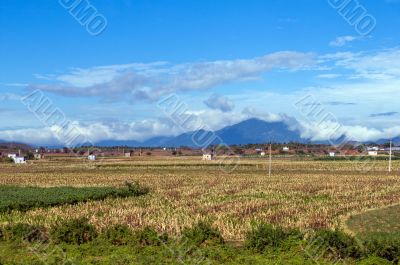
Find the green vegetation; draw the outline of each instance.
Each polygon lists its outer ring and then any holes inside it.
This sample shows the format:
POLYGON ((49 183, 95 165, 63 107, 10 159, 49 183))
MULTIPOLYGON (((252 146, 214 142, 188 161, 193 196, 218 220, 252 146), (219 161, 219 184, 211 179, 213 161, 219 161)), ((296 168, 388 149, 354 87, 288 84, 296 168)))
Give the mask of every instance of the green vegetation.
POLYGON ((7 157, 0 157, 0 163, 12 163, 15 161, 11 158, 7 157))
POLYGON ((354 232, 359 236, 364 237, 371 237, 371 235, 374 235, 382 237, 393 237, 400 238, 400 205, 398 205, 389 207, 370 211, 360 214, 352 216, 347 220, 347 227, 354 232))
POLYGON ((260 224, 256 226, 247 234, 245 246, 225 242, 219 231, 207 223, 201 222, 191 228, 185 228, 180 238, 170 238, 165 234, 160 234, 148 227, 140 230, 132 230, 126 226, 120 225, 114 226, 99 234, 87 219, 76 219, 63 222, 49 230, 42 227, 36 227, 26 224, 8 225, 0 228, 0 264, 316 264, 385 264, 397 264, 400 255, 398 251, 399 245, 381 245, 376 242, 358 242, 352 237, 340 231, 319 230, 307 235, 295 230, 272 226, 268 224, 260 224))
POLYGON ((89 224, 87 218, 82 218, 78 219, 68 220, 54 226, 51 231, 51 235, 53 239, 57 244, 63 242, 69 244, 76 244, 78 245, 92 241, 93 239, 97 237, 97 233, 95 228, 93 225, 89 224))
POLYGON ((385 208, 368 211, 364 213, 352 216, 346 222, 347 227, 357 235, 357 237, 365 242, 365 251, 370 255, 374 255, 385 258, 392 261, 397 262, 400 260, 400 205, 396 205, 385 208))
POLYGON ((212 227, 209 223, 203 222, 199 222, 198 224, 191 228, 185 228, 182 233, 183 237, 183 239, 187 241, 196 246, 199 246, 204 244, 208 245, 219 244, 223 244, 224 240, 220 232, 216 229, 212 227))
POLYGON ((148 193, 149 189, 141 186, 137 183, 126 183, 126 187, 122 188, 108 187, 86 187, 82 188, 66 187, 54 187, 50 188, 32 187, 0 186, 0 212, 9 212, 13 210, 26 211, 35 208, 49 207, 62 205, 65 204, 75 204, 81 202, 86 202, 92 200, 102 200, 108 198, 121 198, 144 195, 148 193))
POLYGON ((282 246, 284 242, 290 239, 294 240, 299 240, 303 238, 303 236, 301 232, 297 230, 285 230, 280 227, 274 227, 269 224, 260 224, 256 226, 248 233, 246 242, 245 243, 246 247, 261 252, 270 247, 278 247, 282 246))

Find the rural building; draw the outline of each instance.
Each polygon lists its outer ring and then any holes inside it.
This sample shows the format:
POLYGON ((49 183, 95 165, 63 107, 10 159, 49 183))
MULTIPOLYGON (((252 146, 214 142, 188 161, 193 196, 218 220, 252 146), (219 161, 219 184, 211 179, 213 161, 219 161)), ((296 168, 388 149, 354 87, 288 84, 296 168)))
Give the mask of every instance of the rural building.
POLYGON ((25 158, 23 157, 19 157, 17 156, 13 158, 15 164, 22 164, 26 163, 25 158))
POLYGON ((368 155, 371 156, 377 156, 378 155, 378 151, 368 151, 368 155))
POLYGON ((331 157, 335 157, 336 155, 336 153, 334 152, 330 152, 329 155, 331 157))
POLYGON ((368 147, 367 150, 370 151, 379 151, 379 147, 368 147))
MULTIPOLYGON (((392 147, 391 150, 394 151, 400 151, 400 147, 392 147)), ((385 151, 389 152, 390 150, 390 148, 384 148, 383 151, 385 151)))
POLYGON ((206 161, 210 161, 213 160, 213 155, 211 154, 203 154, 202 160, 206 161))
POLYGON ((44 158, 44 155, 42 154, 34 154, 34 158, 39 160, 44 158))
POLYGON ((281 149, 285 152, 289 152, 290 148, 289 150, 289 147, 283 147, 283 149, 281 149))
POLYGON ((18 156, 15 154, 8 154, 7 157, 13 159, 14 159, 18 156))
POLYGON ((261 156, 265 156, 267 154, 265 152, 261 152, 260 154, 261 156))
POLYGON ((130 153, 125 153, 124 156, 128 158, 131 157, 131 153, 129 152, 130 153))
POLYGON ((97 160, 96 159, 96 155, 89 155, 88 158, 88 160, 93 161, 97 160))

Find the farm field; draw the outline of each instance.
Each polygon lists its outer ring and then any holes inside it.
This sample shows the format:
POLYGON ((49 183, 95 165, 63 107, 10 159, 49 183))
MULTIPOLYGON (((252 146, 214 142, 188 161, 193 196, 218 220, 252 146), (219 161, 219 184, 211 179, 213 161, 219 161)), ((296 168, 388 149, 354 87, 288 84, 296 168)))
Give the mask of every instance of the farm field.
POLYGON ((395 206, 384 207, 386 208, 375 209, 362 213, 352 216, 347 220, 346 225, 351 231, 355 233, 360 237, 369 238, 367 237, 392 238, 400 238, 400 225, 399 221, 400 215, 400 205, 393 205, 395 206))
POLYGON ((400 166, 399 160, 394 162, 394 174, 387 174, 385 161, 376 161, 369 171, 357 171, 355 161, 295 161, 282 159, 273 161, 271 178, 267 176, 266 161, 261 159, 241 159, 233 171, 221 169, 218 161, 202 162, 197 157, 165 158, 143 158, 130 159, 105 159, 92 163, 73 158, 36 161, 32 164, 19 166, 4 164, 0 164, 0 185, 51 187, 67 186, 78 187, 122 187, 126 181, 137 181, 141 184, 150 188, 150 194, 137 198, 110 198, 100 201, 93 201, 50 208, 36 209, 25 212, 0 213, 0 223, 25 222, 49 227, 57 221, 72 218, 87 217, 96 228, 101 231, 112 225, 125 224, 134 229, 149 226, 159 231, 178 236, 184 227, 189 227, 202 220, 207 220, 220 230, 226 241, 242 241, 252 222, 265 222, 291 228, 317 228, 328 227, 333 228, 340 225, 341 216, 349 214, 400 203, 400 179, 398 173, 400 166))
MULTIPOLYGON (((82 220, 84 228, 87 221, 99 235, 109 235, 109 229, 121 225, 140 234, 135 237, 128 236, 127 242, 143 242, 118 246, 101 236, 94 241, 82 245, 60 244, 40 245, 32 251, 32 243, 16 241, 2 244, 0 230, 0 264, 64 264, 66 257, 72 260, 72 264, 299 264, 355 264, 358 260, 353 258, 337 260, 330 255, 317 258, 309 256, 301 243, 279 243, 277 247, 256 252, 243 248, 248 240, 249 232, 258 224, 263 223, 306 232, 310 230, 344 228, 344 216, 354 215, 352 231, 360 236, 364 225, 357 216, 371 209, 389 209, 385 206, 400 204, 400 161, 394 161, 394 172, 387 174, 385 161, 368 162, 367 172, 358 170, 364 162, 346 161, 318 161, 280 158, 273 161, 271 178, 268 174, 266 159, 240 159, 235 167, 220 165, 220 161, 202 161, 197 157, 176 157, 106 158, 90 163, 81 159, 62 157, 54 157, 48 160, 39 160, 26 165, 0 164, 0 186, 5 192, 18 194, 19 200, 31 202, 37 198, 41 205, 49 200, 40 197, 40 193, 51 194, 56 202, 54 207, 35 208, 34 205, 21 211, 15 210, 0 213, 0 225, 9 228, 3 231, 5 237, 14 237, 30 227, 40 227, 37 231, 51 231, 69 221, 82 220), (225 242, 224 246, 202 243, 198 245, 201 253, 200 262, 192 246, 186 246, 189 254, 183 256, 176 254, 183 252, 180 237, 188 233, 186 229, 196 227, 203 222, 209 224, 220 232, 210 232, 205 227, 205 234, 223 238, 225 242), (149 191, 138 196, 125 196, 126 182, 138 184, 149 191), (158 241, 164 235, 177 239, 166 244, 158 241), (106 196, 117 192, 122 192, 122 196, 106 196), (79 190, 83 190, 87 197, 79 194, 79 190), (26 191, 30 199, 21 195, 26 191)), ((393 210, 383 232, 390 233, 397 229, 398 211, 393 210)), ((372 253, 366 253, 371 263, 360 264, 385 264, 381 258, 369 257, 372 253)), ((389 260, 398 262, 397 250, 389 255, 389 260)), ((382 213, 376 213, 369 219, 376 221, 382 213)), ((126 236, 126 228, 116 228, 126 236)), ((380 257, 387 257, 387 252, 379 252, 380 257)), ((374 229, 371 221, 370 229, 374 229)))

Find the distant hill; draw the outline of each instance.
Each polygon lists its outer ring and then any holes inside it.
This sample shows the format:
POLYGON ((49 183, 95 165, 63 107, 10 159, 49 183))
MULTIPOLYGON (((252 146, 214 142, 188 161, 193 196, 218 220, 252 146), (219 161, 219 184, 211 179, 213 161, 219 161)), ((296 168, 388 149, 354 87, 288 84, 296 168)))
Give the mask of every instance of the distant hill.
POLYGON ((216 132, 217 135, 221 137, 225 143, 229 145, 238 144, 248 144, 253 143, 253 144, 270 142, 277 142, 281 143, 293 141, 294 142, 304 142, 307 140, 300 137, 300 131, 294 130, 290 130, 288 125, 284 122, 268 122, 258 119, 249 119, 234 125, 226 127, 216 132))
MULTIPOLYGON (((375 141, 375 143, 380 144, 384 144, 389 142, 391 140, 389 139, 381 139, 377 141, 375 141)), ((400 135, 399 137, 393 138, 392 141, 394 145, 400 145, 400 135)))
MULTIPOLYGON (((268 122, 258 119, 249 119, 234 125, 226 127, 214 132, 201 130, 199 131, 184 133, 175 137, 155 137, 143 142, 129 141, 103 141, 95 144, 101 146, 129 146, 136 147, 140 146, 153 147, 178 147, 182 146, 195 147, 204 147, 204 139, 213 139, 212 136, 218 136, 224 144, 230 145, 239 144, 253 144, 269 142, 269 141, 282 143, 291 141, 296 142, 305 142, 308 140, 301 138, 299 130, 290 130, 288 125, 284 122, 268 122), (200 146, 196 145, 195 142, 199 143, 200 146), (203 137, 203 139, 195 139, 203 137)), ((211 142, 211 144, 221 143, 218 139, 217 141, 211 142)))
POLYGON ((127 141, 119 140, 103 140, 105 141, 101 141, 94 144, 97 146, 109 147, 118 146, 126 146, 133 147, 140 146, 141 144, 140 142, 132 140, 127 141))
MULTIPOLYGON (((199 131, 183 133, 177 136, 162 136, 154 137, 142 142, 133 140, 103 140, 94 144, 98 146, 109 147, 116 146, 139 147, 177 147, 186 146, 195 148, 204 147, 204 140, 207 139, 215 139, 211 136, 217 136, 219 140, 208 144, 221 144, 220 138, 223 144, 231 145, 248 144, 255 144, 271 142, 280 143, 294 142, 305 143, 311 143, 309 139, 302 138, 299 130, 290 128, 299 128, 297 121, 293 119, 289 121, 269 122, 260 119, 252 118, 230 126, 228 126, 214 132, 201 130, 199 131), (201 144, 196 146, 194 139, 201 144), (200 139, 202 136, 204 139, 200 139)), ((344 135, 332 142, 326 141, 313 141, 312 143, 319 144, 336 144, 343 143, 346 138, 344 135)), ((0 145, 17 146, 16 148, 25 149, 29 148, 28 145, 20 143, 5 143, 0 140, 0 145)), ((380 144, 387 143, 389 139, 382 139, 374 142, 380 144)), ((400 136, 393 139, 394 144, 400 145, 400 136)))
POLYGON ((31 146, 27 144, 15 142, 7 142, 0 140, 0 149, 3 150, 15 150, 19 149, 24 150, 31 149, 31 146))

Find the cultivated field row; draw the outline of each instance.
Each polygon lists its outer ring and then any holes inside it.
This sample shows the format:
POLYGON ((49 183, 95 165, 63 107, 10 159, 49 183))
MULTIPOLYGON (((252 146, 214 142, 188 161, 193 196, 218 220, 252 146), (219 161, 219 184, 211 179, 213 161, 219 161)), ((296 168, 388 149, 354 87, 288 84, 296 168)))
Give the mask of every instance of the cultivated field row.
POLYGON ((73 186, 77 187, 96 186, 123 186, 125 181, 138 181, 142 184, 151 188, 150 194, 139 198, 110 199, 51 208, 30 210, 26 213, 15 212, 0 215, 0 222, 25 222, 49 226, 59 220, 86 216, 100 231, 114 224, 126 224, 133 228, 151 226, 159 231, 177 235, 185 226, 191 226, 200 220, 209 219, 222 233, 227 240, 242 240, 254 221, 262 221, 288 227, 311 228, 339 226, 340 217, 353 212, 400 203, 400 161, 394 161, 394 172, 389 175, 386 171, 387 161, 375 161, 370 171, 356 171, 358 165, 351 161, 307 161, 275 160, 272 165, 272 176, 268 177, 266 159, 241 159, 237 167, 232 172, 221 170, 219 161, 203 162, 197 158, 151 159, 144 158, 126 159, 106 159, 90 164, 84 160, 59 158, 55 160, 36 161, 32 164, 20 166, 1 164, 0 169, 0 185, 39 186, 43 187, 58 186, 73 186))

